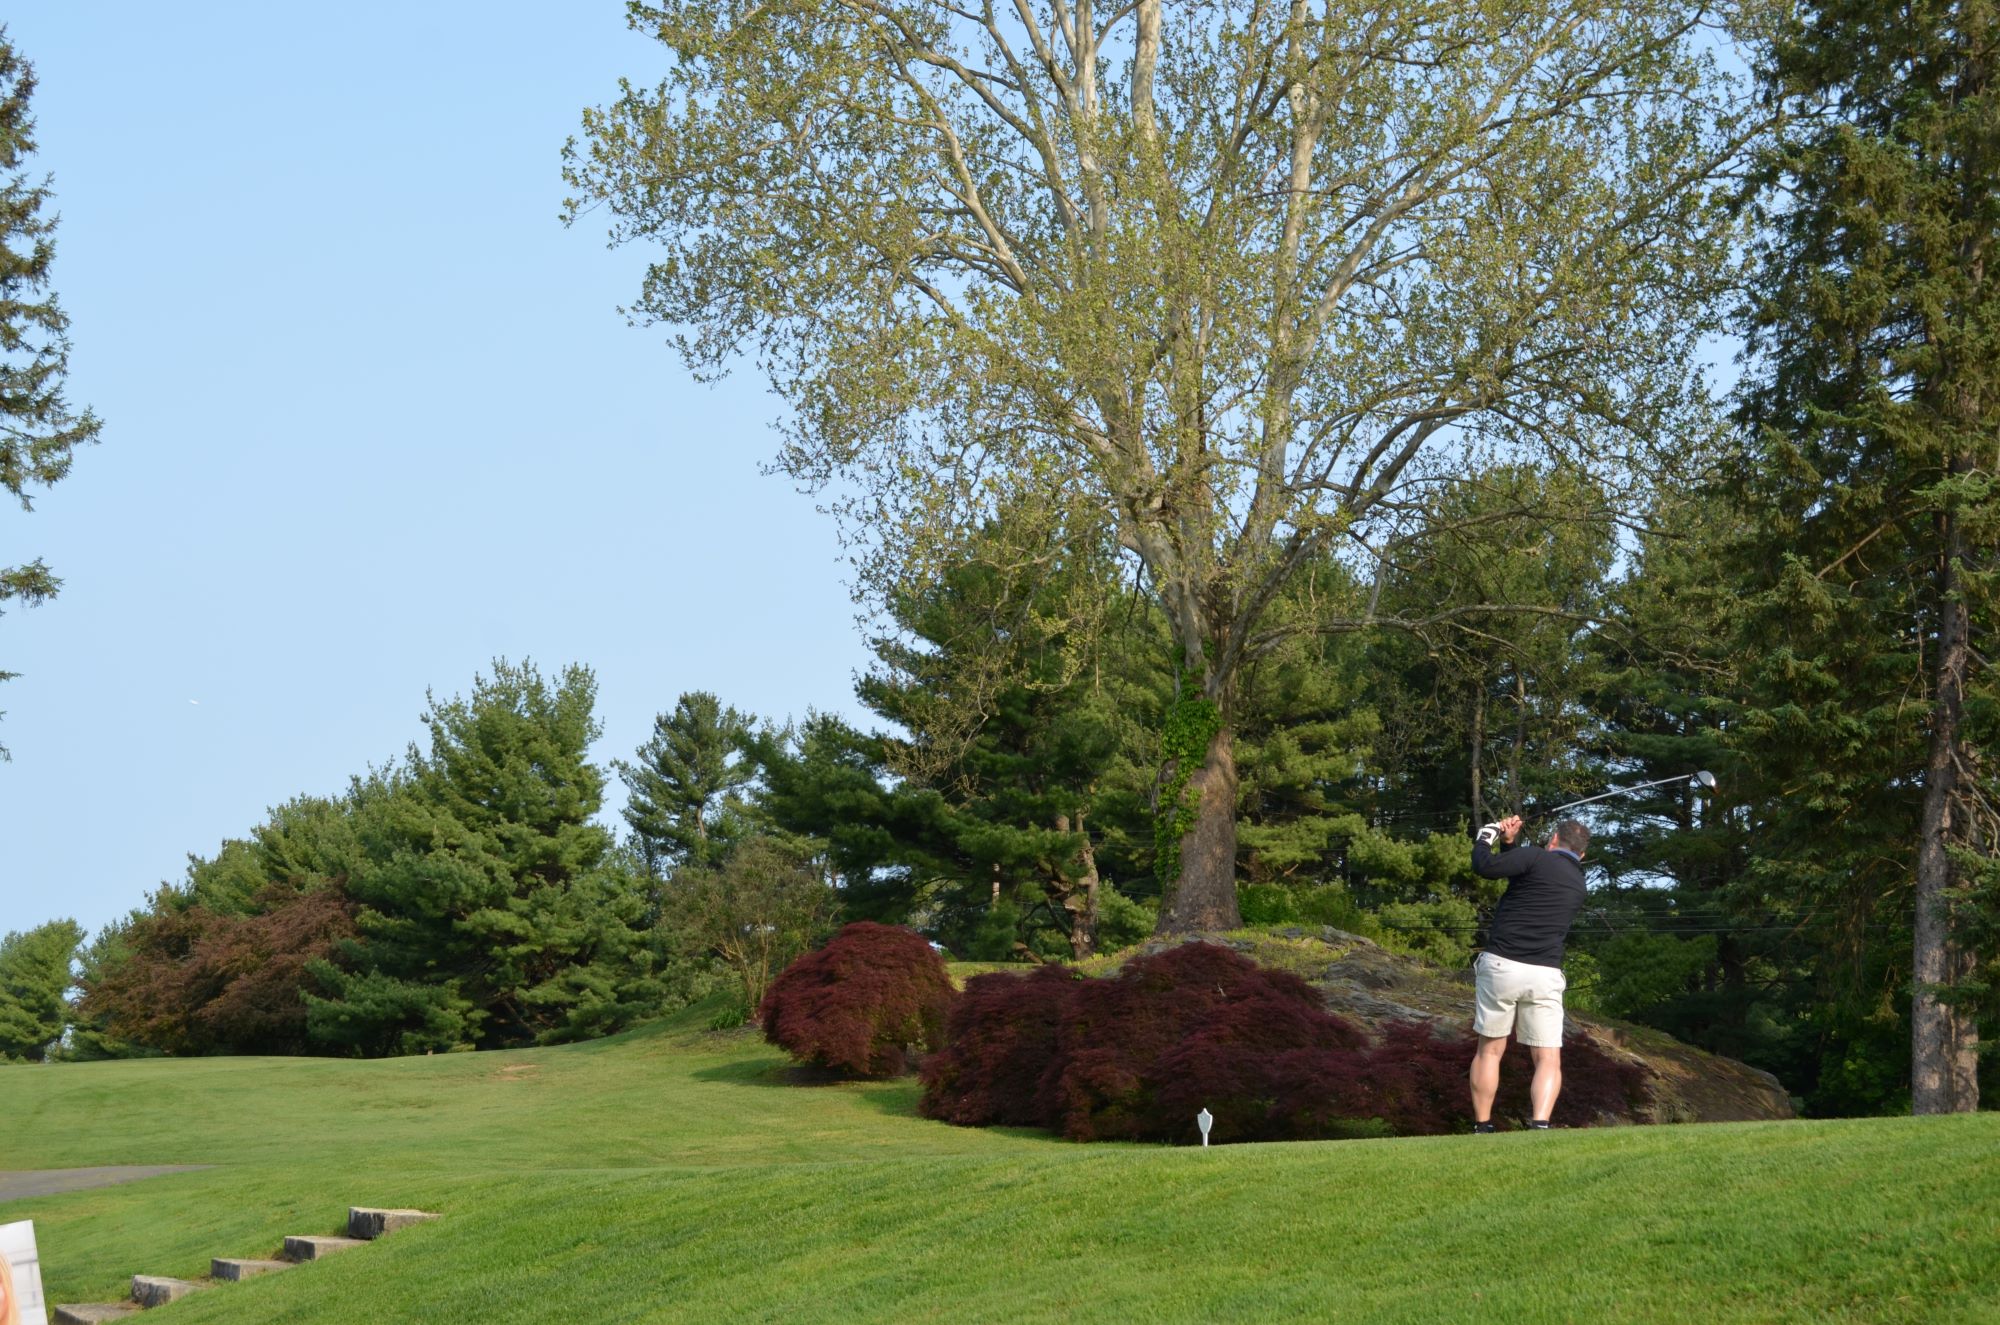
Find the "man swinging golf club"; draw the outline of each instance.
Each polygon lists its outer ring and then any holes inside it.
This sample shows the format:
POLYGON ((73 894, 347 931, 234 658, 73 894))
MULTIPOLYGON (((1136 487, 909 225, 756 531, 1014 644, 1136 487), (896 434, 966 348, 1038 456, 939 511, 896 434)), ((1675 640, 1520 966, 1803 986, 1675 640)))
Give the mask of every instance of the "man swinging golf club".
POLYGON ((1564 946, 1570 926, 1587 897, 1582 861, 1590 837, 1587 828, 1574 818, 1559 821, 1545 848, 1526 845, 1508 850, 1524 824, 1519 815, 1480 828, 1472 849, 1472 867, 1481 877, 1512 880, 1497 906, 1485 947, 1475 963, 1477 1049, 1469 1074, 1476 1133, 1493 1132, 1492 1110, 1499 1083, 1500 1064, 1511 1031, 1529 1050, 1535 1066, 1530 1095, 1533 1128, 1547 1129, 1561 1085, 1560 1051, 1563 1024, 1564 946))

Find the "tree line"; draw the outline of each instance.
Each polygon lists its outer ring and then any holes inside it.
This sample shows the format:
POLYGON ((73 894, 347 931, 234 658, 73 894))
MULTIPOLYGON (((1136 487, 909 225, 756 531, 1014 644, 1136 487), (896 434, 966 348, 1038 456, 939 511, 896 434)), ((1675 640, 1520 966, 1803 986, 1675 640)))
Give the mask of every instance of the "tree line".
MULTIPOLYGON (((430 702, 425 741, 335 798, 295 798, 83 949, 78 1003, 45 998, 44 1047, 73 1019, 66 1052, 404 1053, 584 1039, 714 993, 740 1017, 784 964, 843 919, 910 924, 966 960, 1072 961, 1150 936, 1175 879, 1172 768, 1183 690, 1160 612, 1106 544, 1058 546, 1042 569, 1009 577, 976 556, 900 603, 855 691, 863 723, 823 714, 773 723, 700 691, 681 695, 629 758, 598 766, 591 673, 500 663, 464 697, 430 702), (1105 604, 1083 653, 1053 606, 1082 596, 1105 604), (599 822, 611 779, 624 783, 621 832, 599 822), (987 687, 970 730, 955 688, 987 687)), ((1890 892, 1863 893, 1801 853, 1821 806, 1792 793, 1795 764, 1771 753, 1772 723, 1794 723, 1795 690, 1771 682, 1753 527, 1721 538, 1718 499, 1661 511, 1629 557, 1594 523, 1521 518, 1518 493, 1555 479, 1519 468, 1468 477, 1443 490, 1435 545, 1386 582, 1364 581, 1331 556, 1297 581, 1295 610, 1436 610, 1486 601, 1503 575, 1513 599, 1564 610, 1499 617, 1482 632, 1302 635, 1246 671, 1237 737, 1236 878, 1246 922, 1336 926, 1443 964, 1467 960, 1497 889, 1467 869, 1466 830, 1488 819, 1699 766, 1719 773, 1715 793, 1679 784, 1606 805, 1594 818, 1601 881, 1577 930, 1571 988, 1583 1002, 1771 1069, 1817 1113, 1906 1108, 1911 902, 1890 892), (1741 557, 1738 580, 1717 575, 1723 553, 1741 557)), ((1858 856, 1892 850, 1915 813, 1908 804, 1867 839, 1819 844, 1858 856)))
MULTIPOLYGON (((1549 0, 1478 12, 1425 0, 1277 4, 963 5, 946 0, 641 3, 628 22, 662 47, 664 70, 591 110, 567 153, 572 219, 609 217, 611 240, 655 253, 634 309, 678 329, 675 348, 698 376, 752 364, 787 404, 779 465, 841 518, 861 589, 885 620, 979 558, 1004 579, 1051 569, 1050 548, 1110 544, 1165 633, 1173 681, 1156 830, 1164 930, 1223 929, 1239 921, 1246 734, 1259 719, 1253 670, 1328 637, 1400 635, 1440 674, 1507 671, 1528 624, 1586 623, 1627 666, 1623 744, 1603 752, 1621 776, 1708 748, 1734 756, 1736 829, 1705 821, 1651 849, 1659 872, 1719 922, 1711 994, 1738 1002, 1786 983, 1736 942, 1756 929, 1812 938, 1834 983, 1809 1018, 1846 1015, 1851 1037, 1908 1035, 1907 1070, 1872 1052, 1837 1070, 1861 1096, 1938 1112, 1976 1108, 1995 957, 1991 633, 1996 546, 1996 214, 1995 14, 1983 5, 1549 0), (1434 553, 1482 544, 1482 522, 1594 527, 1626 566, 1608 611, 1532 600, 1514 562, 1436 564, 1434 553), (1720 333, 1748 346, 1734 400, 1717 399, 1698 369, 1701 338, 1720 333), (1483 593, 1390 603, 1391 586, 1470 575, 1483 593), (1462 505, 1509 471, 1532 476, 1505 501, 1462 505), (1316 592, 1331 562, 1366 588, 1351 597, 1316 592)), ((1015 595, 993 653, 1027 630, 1070 638, 1065 675, 1107 634, 1109 600, 1083 595, 1015 595)), ((947 768, 990 713, 1002 665, 991 657, 968 668, 937 708, 947 768)), ((1476 702, 1469 721, 1484 734, 1510 714, 1504 693, 1476 702)), ((1473 740, 1467 794, 1495 772, 1473 740)))
MULTIPOLYGON (((1127 5, 1097 20, 1063 0, 1004 8, 923 0, 694 2, 629 8, 667 67, 586 116, 566 155, 572 218, 607 216, 613 240, 658 250, 634 311, 669 325, 692 372, 754 364, 786 403, 779 467, 835 510, 878 633, 859 726, 819 714, 779 727, 689 694, 617 773, 631 788, 625 841, 593 822, 607 775, 589 763, 588 673, 504 669, 429 713, 430 745, 332 801, 293 802, 90 951, 84 1009, 152 942, 219 954, 198 996, 285 968, 221 952, 306 937, 288 1044, 384 1053, 576 1037, 617 1027, 725 970, 746 998, 789 940, 844 915, 909 921, 964 956, 1072 959, 1135 936, 1293 919, 1365 929, 1444 962, 1463 958, 1489 901, 1459 864, 1466 826, 1612 785, 1714 768, 1722 786, 1614 801, 1594 817, 1605 880, 1587 913, 1578 994, 1775 1071, 1818 1112, 1974 1109, 1991 1073, 2000 887, 1991 630, 2000 524, 2000 321, 1991 260, 2000 196, 1990 7, 1551 0, 1489 13, 1433 3, 1127 5), (1703 336, 1743 342, 1741 383, 1721 398, 1698 369, 1703 336)), ((129 1035, 109 1020, 71 1038, 129 1035)))

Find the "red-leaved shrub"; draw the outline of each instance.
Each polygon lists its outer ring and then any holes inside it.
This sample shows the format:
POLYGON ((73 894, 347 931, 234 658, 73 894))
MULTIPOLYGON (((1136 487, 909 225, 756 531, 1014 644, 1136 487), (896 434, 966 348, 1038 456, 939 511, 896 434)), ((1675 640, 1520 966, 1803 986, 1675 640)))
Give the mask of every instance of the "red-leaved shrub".
POLYGON ((757 1011, 767 1040, 813 1066, 870 1077, 896 1076, 906 1070, 908 1052, 914 1045, 930 1050, 939 1046, 954 992, 942 962, 929 943, 910 929, 858 921, 843 928, 827 945, 794 961, 772 982, 757 1011))
MULTIPOLYGON (((1440 1134, 1466 1130, 1472 1121, 1467 1076, 1476 1041, 1470 1036, 1439 1036, 1430 1025, 1391 1022, 1371 1055, 1370 1077, 1376 1089, 1375 1114, 1399 1135, 1440 1134)), ((1643 1066, 1608 1055, 1585 1038, 1571 1038, 1562 1049, 1562 1087, 1552 1120, 1557 1126, 1594 1126, 1603 1116, 1626 1117, 1645 1106, 1649 1073, 1643 1066)), ((1493 1114, 1498 1119, 1529 1119, 1532 1058, 1518 1043, 1510 1043, 1501 1066, 1501 1083, 1493 1114)))
POLYGON ((342 942, 354 937, 357 906, 337 879, 303 892, 287 884, 268 884, 251 898, 244 913, 219 912, 198 904, 179 909, 162 904, 134 919, 125 931, 122 953, 102 964, 85 980, 83 1015, 117 1038, 174 1054, 302 1054, 311 1051, 303 992, 315 988, 307 968, 336 955, 342 942))
POLYGON ((995 972, 972 977, 951 1009, 946 1032, 946 1049, 927 1058, 922 1070, 924 1090, 919 1109, 926 1116, 965 1126, 1001 1125, 1051 1127, 1057 1125, 1044 1104, 1040 1081, 1056 1058, 1058 1030, 1080 981, 1068 968, 1044 964, 1021 976, 995 972))
MULTIPOLYGON (((1026 977, 1000 974, 975 977, 951 1013, 947 1047, 924 1066, 922 1113, 961 1125, 1045 1126, 1074 1139, 1194 1140, 1198 1111, 1211 1111, 1214 1141, 1304 1139, 1344 1136, 1373 1126, 1404 1135, 1464 1131, 1471 1123, 1467 1076, 1475 1042, 1470 1036, 1439 1036, 1430 1025, 1392 1022, 1373 1045, 1353 1025, 1327 1011, 1314 987, 1288 973, 1269 970, 1228 949, 1196 941, 1131 961, 1115 979, 1081 980, 1056 967, 1040 968, 1026 977)), ((1576 1039, 1564 1051, 1564 1087, 1554 1121, 1588 1126, 1604 1114, 1629 1115, 1646 1100, 1646 1072, 1576 1039)), ((1526 1116, 1530 1067, 1525 1055, 1509 1052, 1496 1116, 1526 1116)))
POLYGON ((1266 969, 1233 951, 1204 943, 1190 943, 1132 961, 1114 979, 1080 980, 1057 968, 1042 968, 1025 978, 999 974, 974 978, 953 1013, 946 1049, 925 1065, 923 1113, 963 1125, 1043 1125, 1078 1140, 1121 1138, 1185 1139, 1194 1135, 1194 1115, 1206 1106, 1214 1116, 1216 1140, 1274 1139, 1323 1133, 1300 1127, 1296 1106, 1332 1095, 1352 1097, 1364 1039, 1357 1029, 1326 1011, 1316 991, 1292 974, 1266 969))
POLYGON ((1196 941, 1131 961, 1115 978, 1079 984, 1059 1034, 1059 1058, 1044 1078, 1045 1103, 1056 1127, 1073 1140, 1144 1138, 1182 1140, 1197 1136, 1194 1117, 1205 1106, 1214 1116, 1213 1140, 1281 1139, 1298 1134, 1288 1103, 1347 1089, 1353 1051, 1366 1043, 1358 1029, 1327 1011, 1317 991, 1297 976, 1261 966, 1228 948, 1196 941))

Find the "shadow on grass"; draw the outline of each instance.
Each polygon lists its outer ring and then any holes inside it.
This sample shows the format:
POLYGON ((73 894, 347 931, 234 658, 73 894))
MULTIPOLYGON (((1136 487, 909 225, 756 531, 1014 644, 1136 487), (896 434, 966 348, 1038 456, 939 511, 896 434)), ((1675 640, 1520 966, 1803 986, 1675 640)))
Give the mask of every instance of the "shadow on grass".
POLYGON ((841 1072, 781 1061, 747 1061, 739 1060, 697 1069, 690 1074, 696 1080, 765 1087, 806 1088, 846 1085, 877 1085, 882 1084, 841 1072))
MULTIPOLYGON (((854 1098, 878 1115, 943 1126, 950 1125, 924 1118, 919 1109, 922 1087, 915 1073, 889 1080, 866 1079, 784 1062, 733 1062, 699 1069, 691 1074, 698 1080, 739 1085, 786 1088, 851 1087, 854 1098)), ((1067 1146, 1075 1144, 1050 1131, 1029 1127, 1002 1126, 964 1129, 1046 1145, 1067 1146)), ((1100 1148, 1123 1148, 1127 1143, 1099 1143, 1100 1148)))
POLYGON ((859 1078, 843 1072, 784 1062, 736 1062, 700 1068, 691 1074, 696 1080, 757 1087, 796 1088, 852 1087, 857 1098, 873 1111, 888 1116, 917 1119, 921 1087, 915 1073, 888 1080, 859 1078))

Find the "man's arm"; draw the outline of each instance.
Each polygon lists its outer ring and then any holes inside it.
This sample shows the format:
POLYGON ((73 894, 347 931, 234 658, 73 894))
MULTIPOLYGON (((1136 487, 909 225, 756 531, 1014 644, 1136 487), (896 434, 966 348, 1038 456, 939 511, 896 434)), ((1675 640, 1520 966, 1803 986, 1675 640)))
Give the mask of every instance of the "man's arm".
POLYGON ((1474 872, 1485 878, 1511 878, 1526 873, 1535 853, 1528 851, 1495 851, 1496 844, 1511 845, 1522 827, 1523 820, 1518 815, 1481 827, 1473 846, 1471 862, 1474 872))

